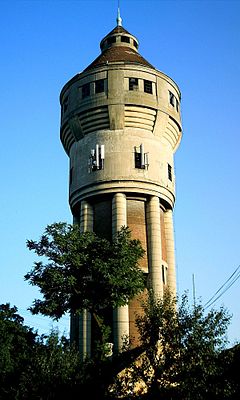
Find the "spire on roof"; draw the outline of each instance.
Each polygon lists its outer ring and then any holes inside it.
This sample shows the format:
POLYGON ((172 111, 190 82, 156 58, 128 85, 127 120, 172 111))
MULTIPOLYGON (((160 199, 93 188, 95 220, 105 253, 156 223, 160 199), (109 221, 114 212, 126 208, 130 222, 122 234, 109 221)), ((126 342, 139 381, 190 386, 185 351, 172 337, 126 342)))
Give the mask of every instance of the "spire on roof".
POLYGON ((117 26, 122 26, 122 19, 120 15, 120 9, 119 2, 118 0, 118 5, 117 20, 116 18, 117 22, 117 26))

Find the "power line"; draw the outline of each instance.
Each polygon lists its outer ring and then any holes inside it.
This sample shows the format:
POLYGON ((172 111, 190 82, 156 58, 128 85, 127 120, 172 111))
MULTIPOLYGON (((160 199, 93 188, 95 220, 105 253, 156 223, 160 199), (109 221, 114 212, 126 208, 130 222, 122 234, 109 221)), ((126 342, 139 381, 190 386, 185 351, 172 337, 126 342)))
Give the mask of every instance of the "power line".
POLYGON ((224 283, 214 294, 207 302, 204 306, 206 308, 210 307, 211 306, 228 290, 229 290, 232 285, 239 279, 240 275, 240 270, 239 272, 240 266, 240 264, 231 275, 224 283), (222 293, 221 291, 222 289, 222 293))

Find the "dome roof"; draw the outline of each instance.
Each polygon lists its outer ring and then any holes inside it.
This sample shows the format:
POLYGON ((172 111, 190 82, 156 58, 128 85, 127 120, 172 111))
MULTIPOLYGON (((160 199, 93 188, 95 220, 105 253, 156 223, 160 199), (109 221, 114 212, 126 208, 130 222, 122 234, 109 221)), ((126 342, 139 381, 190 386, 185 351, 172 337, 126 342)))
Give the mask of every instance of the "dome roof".
POLYGON ((141 65, 155 69, 149 62, 138 53, 138 41, 136 37, 131 34, 124 28, 120 25, 117 25, 114 29, 103 38, 100 44, 101 54, 83 71, 87 71, 91 69, 105 64, 119 62, 128 63, 137 65, 141 65))

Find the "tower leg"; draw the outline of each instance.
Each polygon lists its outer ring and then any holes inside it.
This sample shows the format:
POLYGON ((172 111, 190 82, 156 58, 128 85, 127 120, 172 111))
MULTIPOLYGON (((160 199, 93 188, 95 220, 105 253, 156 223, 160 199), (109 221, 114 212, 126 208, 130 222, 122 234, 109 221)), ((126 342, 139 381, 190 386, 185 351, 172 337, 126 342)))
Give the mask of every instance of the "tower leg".
POLYGON ((175 296, 176 294, 176 278, 175 257, 174 238, 173 217, 173 213, 171 209, 168 209, 164 214, 165 235, 166 241, 167 261, 168 265, 167 280, 167 284, 172 295, 175 296))
MULTIPOLYGON (((91 356, 91 317, 90 313, 85 310, 79 315, 71 315, 70 341, 76 343, 80 353, 82 360, 87 356, 91 356)), ((93 212, 92 207, 87 201, 81 201, 80 218, 80 232, 93 231, 93 212)), ((74 223, 78 223, 77 218, 75 218, 74 223)))
MULTIPOLYGON (((113 311, 113 317, 114 349, 120 352, 124 343, 124 339, 128 340, 129 336, 129 313, 128 304, 113 311)), ((123 193, 118 193, 114 195, 112 202, 112 232, 113 236, 120 230, 122 226, 127 226, 127 202, 126 197, 123 193)))
POLYGON ((147 203, 147 229, 148 239, 149 269, 150 285, 156 298, 163 297, 162 267, 162 258, 161 235, 160 208, 159 198, 153 195, 147 203))

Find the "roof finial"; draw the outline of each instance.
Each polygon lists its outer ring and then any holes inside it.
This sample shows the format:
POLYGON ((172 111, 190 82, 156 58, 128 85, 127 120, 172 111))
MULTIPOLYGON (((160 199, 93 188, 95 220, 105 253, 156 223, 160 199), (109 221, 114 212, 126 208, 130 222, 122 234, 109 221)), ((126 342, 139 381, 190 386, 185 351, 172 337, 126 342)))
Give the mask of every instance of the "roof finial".
POLYGON ((120 1, 121 0, 118 0, 118 5, 117 20, 117 26, 122 26, 122 19, 120 15, 120 3, 119 5, 120 1))

